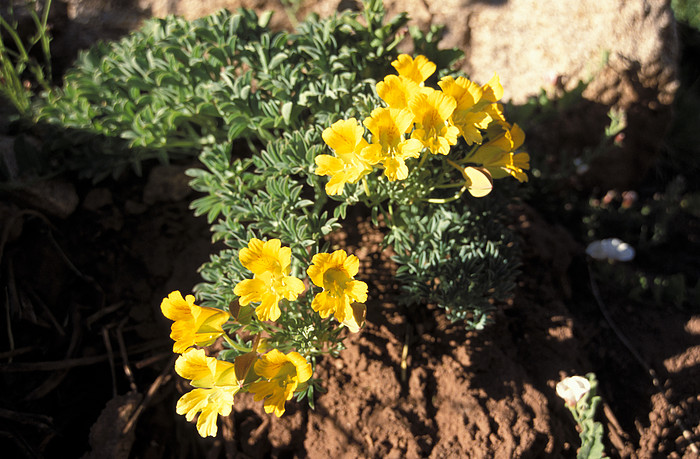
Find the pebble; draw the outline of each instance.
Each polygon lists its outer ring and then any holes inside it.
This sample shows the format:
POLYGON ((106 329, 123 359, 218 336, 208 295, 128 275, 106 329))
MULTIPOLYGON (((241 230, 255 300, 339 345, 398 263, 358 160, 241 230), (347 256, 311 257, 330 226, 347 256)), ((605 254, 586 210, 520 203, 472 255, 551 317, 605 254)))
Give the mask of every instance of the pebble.
POLYGON ((75 211, 79 203, 79 198, 75 186, 71 183, 64 180, 56 179, 49 179, 24 187, 17 192, 19 198, 39 210, 57 217, 65 219, 75 211))
POLYGON ((189 185, 191 179, 185 175, 185 171, 191 167, 187 166, 159 165, 153 168, 150 173, 144 189, 143 198, 143 202, 147 204, 153 204, 159 202, 176 202, 184 200, 192 191, 189 185))
POLYGON ((94 188, 88 192, 83 200, 83 207, 86 209, 94 212, 105 206, 113 204, 112 194, 108 189, 104 188, 94 188))

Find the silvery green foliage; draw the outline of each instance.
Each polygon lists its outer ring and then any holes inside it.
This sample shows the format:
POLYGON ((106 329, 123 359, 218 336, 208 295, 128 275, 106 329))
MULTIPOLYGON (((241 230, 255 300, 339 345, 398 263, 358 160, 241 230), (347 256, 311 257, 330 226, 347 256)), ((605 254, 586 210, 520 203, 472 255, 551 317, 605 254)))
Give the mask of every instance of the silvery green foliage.
POLYGON ((171 155, 197 155, 204 148, 239 139, 247 140, 252 147, 273 140, 281 134, 310 124, 327 125, 341 114, 354 112, 352 102, 356 94, 370 94, 370 79, 385 72, 395 54, 394 50, 401 38, 397 33, 406 23, 408 17, 401 15, 384 25, 381 2, 372 1, 365 13, 366 26, 359 25, 357 15, 346 14, 323 20, 313 16, 301 24, 295 33, 273 32, 268 28, 269 14, 259 17, 251 10, 242 9, 234 14, 224 10, 216 14, 192 21, 176 17, 148 20, 142 29, 115 43, 100 43, 80 55, 74 67, 65 76, 63 87, 46 93, 39 113, 38 120, 72 129, 69 138, 80 138, 74 144, 84 143, 85 137, 106 138, 103 148, 88 148, 65 159, 69 168, 77 169, 84 175, 99 175, 120 170, 124 165, 131 164, 139 171, 143 160, 156 157, 166 162, 171 155))
MULTIPOLYGON (((328 197, 324 190, 326 178, 315 175, 315 156, 329 152, 321 137, 322 130, 340 119, 355 117, 361 120, 380 104, 374 88, 377 80, 394 71, 390 65, 398 54, 396 47, 403 38, 407 17, 404 13, 386 22, 381 0, 369 0, 362 13, 346 12, 324 20, 312 15, 292 33, 272 31, 267 27, 269 16, 258 17, 253 11, 222 12, 193 21, 173 17, 149 20, 141 30, 115 43, 102 43, 80 56, 75 68, 67 73, 63 87, 46 94, 40 120, 71 129, 70 135, 57 138, 69 153, 59 159, 64 167, 93 178, 116 173, 130 164, 139 172, 142 161, 155 157, 163 161, 182 155, 198 156, 203 168, 189 170, 192 187, 204 195, 191 204, 197 215, 207 215, 215 239, 226 246, 200 269, 204 282, 196 288, 203 305, 225 309, 234 301, 233 286, 251 275, 239 263, 237 253, 252 238, 278 238, 292 249, 292 275, 303 277, 313 254, 331 250, 325 236, 338 229, 350 205, 367 200, 361 184, 347 185, 343 196, 328 197)), ((509 230, 496 221, 498 212, 476 209, 474 199, 447 205, 419 206, 405 201, 401 184, 384 184, 386 202, 370 202, 374 220, 381 212, 391 232, 386 242, 395 246, 402 267, 398 275, 408 294, 408 303, 435 302, 446 308, 451 320, 466 320, 471 326, 482 327, 492 299, 501 299, 512 288, 517 262, 509 230)), ((307 309, 313 292, 309 291, 296 302, 285 304, 284 329, 294 331, 272 346, 291 345, 311 356, 319 354, 325 342, 332 353, 341 348, 336 329, 307 309)), ((440 76, 445 76, 461 53, 456 50, 438 50, 439 28, 424 34, 413 28, 410 34, 416 50, 438 64, 440 76)))
POLYGON ((405 295, 400 296, 407 305, 424 301, 436 304, 446 310, 447 317, 452 321, 464 321, 468 328, 482 329, 489 320, 489 312, 494 309, 494 301, 506 300, 514 287, 519 265, 519 251, 514 236, 500 219, 504 212, 505 199, 495 192, 487 199, 471 198, 467 205, 463 200, 420 210, 409 207, 402 209, 397 218, 403 220, 401 226, 394 226, 388 237, 396 252, 395 260, 399 263, 397 278, 405 295))

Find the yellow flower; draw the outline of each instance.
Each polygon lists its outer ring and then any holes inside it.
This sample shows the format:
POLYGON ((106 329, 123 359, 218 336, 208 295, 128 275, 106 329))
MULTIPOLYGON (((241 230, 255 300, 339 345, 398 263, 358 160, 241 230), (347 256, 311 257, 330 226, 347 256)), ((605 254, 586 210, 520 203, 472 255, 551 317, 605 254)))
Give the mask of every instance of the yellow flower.
POLYGON ((453 97, 457 104, 455 109, 451 116, 450 121, 459 129, 459 133, 463 136, 469 146, 475 143, 480 144, 483 139, 480 130, 487 128, 489 123, 492 119, 488 112, 480 108, 484 104, 477 104, 481 101, 483 94, 483 89, 475 83, 463 77, 458 77, 456 80, 451 77, 444 77, 438 84, 446 95, 453 97))
POLYGON ((216 423, 218 415, 227 416, 231 413, 232 409, 234 396, 238 388, 230 386, 228 387, 216 387, 208 389, 197 388, 183 395, 178 401, 176 407, 176 412, 181 415, 185 415, 188 422, 191 422, 198 413, 200 413, 197 422, 197 429, 201 437, 212 436, 216 436, 217 431, 217 427, 216 423))
POLYGON ((242 265, 254 273, 254 278, 241 281, 234 287, 234 294, 240 296, 239 303, 244 306, 250 303, 260 303, 255 310, 259 320, 264 321, 270 320, 275 322, 280 316, 279 301, 283 298, 293 302, 305 289, 303 282, 299 279, 288 275, 291 271, 291 249, 287 247, 281 247, 280 239, 272 239, 266 242, 253 238, 249 243, 248 247, 240 250, 239 257, 242 265))
POLYGON ((465 186, 472 196, 477 197, 482 197, 488 195, 491 191, 493 187, 493 183, 491 175, 485 168, 466 167, 461 170, 465 181, 465 186))
POLYGON ((502 178, 510 175, 522 182, 528 181, 528 177, 524 170, 529 170, 529 155, 523 152, 514 153, 523 143, 525 136, 521 128, 516 123, 512 127, 506 123, 492 123, 496 126, 489 126, 489 134, 493 137, 490 141, 479 147, 469 160, 486 168, 494 179, 502 178))
POLYGON ((264 380, 252 383, 248 390, 254 394, 254 401, 264 400, 264 408, 267 413, 274 412, 279 418, 285 411, 285 402, 291 399, 299 384, 308 381, 312 375, 311 365, 298 353, 293 351, 285 355, 276 349, 272 349, 258 360, 254 366, 254 371, 264 380))
MULTIPOLYGON (((506 161, 502 164, 501 169, 504 173, 510 175, 515 178, 520 182, 528 182, 528 176, 525 170, 530 170, 529 159, 530 159, 529 154, 524 152, 516 153, 510 152, 506 161)), ((500 174, 496 174, 493 178, 500 178, 500 174)))
POLYGON ((405 139, 405 134, 411 129, 413 122, 413 116, 411 112, 405 109, 379 107, 373 110, 371 115, 363 121, 372 134, 372 143, 366 149, 367 154, 381 162, 385 169, 385 174, 390 181, 403 180, 408 176, 408 169, 405 163, 406 158, 419 158, 423 143, 414 139, 405 139))
POLYGON ((231 413, 235 395, 240 389, 242 381, 236 375, 236 364, 219 360, 206 356, 204 350, 198 349, 189 349, 178 358, 175 364, 175 370, 182 377, 191 380, 191 385, 196 388, 184 395, 177 401, 176 412, 181 415, 185 415, 188 422, 192 421, 198 413, 197 428, 201 437, 216 436, 217 430, 216 422, 218 415, 227 416, 231 413))
POLYGON ((524 143, 525 137, 524 131, 516 124, 510 125, 506 123, 502 124, 503 130, 503 137, 499 139, 495 139, 494 143, 499 145, 503 147, 509 151, 513 151, 519 148, 524 143))
POLYGON ((202 346, 207 346, 213 343, 217 338, 225 333, 222 326, 230 317, 227 312, 194 304, 195 298, 191 295, 187 295, 184 299, 179 291, 174 291, 161 301, 161 310, 164 316, 173 321, 170 337, 174 340, 173 352, 182 353, 188 348, 195 345, 202 346))
MULTIPOLYGON (((367 301, 367 283, 353 279, 359 269, 359 259, 353 255, 348 256, 344 250, 337 250, 331 254, 323 253, 314 255, 311 266, 307 269, 307 273, 312 282, 324 290, 316 295, 311 305, 313 310, 318 312, 322 318, 326 318, 332 313, 337 320, 342 323, 350 319, 356 320, 359 315, 363 317, 364 313, 358 314, 352 307, 352 302, 363 303, 367 301)), ((357 327, 349 327, 359 329, 359 323, 357 327)))
POLYGON ((243 266, 255 274, 261 274, 267 272, 272 272, 275 274, 289 274, 291 267, 291 248, 287 247, 281 247, 281 241, 278 239, 272 239, 268 241, 264 241, 254 238, 249 241, 248 247, 242 248, 239 252, 239 259, 243 266))
POLYGON ((495 72, 494 75, 489 82, 485 84, 481 87, 482 91, 482 96, 478 105, 481 109, 483 105, 483 110, 490 116, 492 120, 502 124, 507 124, 503 112, 503 106, 495 102, 503 98, 504 91, 498 76, 495 72))
POLYGON ((484 99, 490 102, 496 102, 502 98, 504 93, 504 90, 500 82, 498 74, 494 72, 494 76, 487 83, 482 86, 483 96, 484 99))
POLYGON ((501 152, 496 152, 488 157, 488 159, 483 159, 480 163, 484 168, 488 170, 493 179, 498 179, 503 178, 509 175, 512 176, 522 183, 528 181, 528 177, 524 170, 529 170, 529 155, 525 153, 501 152))
POLYGON ((484 111, 490 116, 491 120, 501 124, 507 124, 505 118, 503 111, 503 105, 496 103, 489 103, 484 107, 484 111))
POLYGON ((415 117, 416 128, 412 134, 412 138, 420 140, 431 153, 447 155, 451 146, 456 144, 460 132, 458 128, 448 122, 457 105, 454 98, 432 88, 424 88, 422 92, 411 99, 409 106, 415 117))
POLYGON ((317 168, 315 172, 318 175, 327 175, 332 177, 325 187, 327 194, 332 195, 342 194, 345 183, 355 183, 372 170, 373 161, 363 153, 367 143, 363 137, 364 129, 354 117, 347 120, 339 120, 330 127, 325 129, 322 134, 323 140, 334 152, 336 156, 326 155, 320 155, 315 158, 317 168))
POLYGON ((400 76, 407 78, 418 84, 421 84, 436 71, 436 66, 433 62, 429 61, 424 55, 419 55, 414 59, 410 56, 406 54, 401 54, 391 64, 397 71, 400 76))
POLYGON ((419 85, 414 81, 408 78, 394 75, 389 75, 376 84, 377 93, 382 100, 390 107, 400 109, 407 108, 409 100, 416 94, 420 92, 419 85))

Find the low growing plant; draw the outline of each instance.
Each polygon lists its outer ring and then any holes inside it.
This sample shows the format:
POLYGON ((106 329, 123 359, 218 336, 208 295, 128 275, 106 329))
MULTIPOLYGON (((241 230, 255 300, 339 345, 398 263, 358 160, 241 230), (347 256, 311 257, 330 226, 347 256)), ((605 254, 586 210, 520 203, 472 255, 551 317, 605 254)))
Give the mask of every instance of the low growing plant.
POLYGON ((405 293, 400 300, 410 305, 434 302, 446 310, 449 318, 479 329, 484 326, 495 301, 505 298, 513 287, 518 265, 518 248, 502 217, 510 197, 506 186, 492 192, 494 180, 509 177, 526 182, 530 156, 518 151, 524 140, 523 130, 507 122, 499 101, 504 91, 497 76, 480 85, 451 69, 460 51, 438 49, 439 29, 409 31, 418 55, 398 54, 397 46, 405 36, 406 14, 386 21, 381 0, 370 0, 362 13, 346 12, 323 20, 313 15, 290 33, 269 31, 267 16, 259 17, 251 10, 225 11, 192 22, 172 18, 150 20, 143 29, 115 44, 101 44, 81 56, 76 68, 66 74, 64 88, 47 94, 40 119, 104 137, 113 148, 81 150, 66 160, 93 177, 155 157, 165 161, 177 154, 198 155, 203 168, 188 170, 193 188, 204 195, 191 204, 197 215, 207 215, 215 239, 227 246, 199 269, 204 282, 195 287, 195 296, 174 292, 162 301, 161 310, 171 321, 177 372, 196 388, 181 398, 176 410, 191 420, 199 413, 198 430, 202 436, 215 435, 217 414, 228 415, 236 392, 251 391, 267 410, 281 416, 287 400, 307 398, 312 407, 319 381, 312 376, 319 357, 339 355, 346 328, 354 333, 362 327, 371 290, 362 279, 358 258, 342 249, 332 249, 328 236, 343 227, 349 206, 362 206, 371 222, 386 227, 385 243, 393 247, 399 267, 397 277, 405 293), (214 358, 201 349, 216 342, 224 346, 214 358))
MULTIPOLYGON (((522 131, 506 122, 496 102, 502 90, 496 77, 482 87, 462 77, 445 76, 438 82, 443 91, 424 85, 437 67, 422 54, 414 59, 404 53, 391 63, 399 72, 365 88, 343 112, 334 113, 339 119, 323 129, 315 122, 268 143, 260 153, 244 158, 234 156, 230 145, 208 148, 199 158, 209 170, 191 170, 194 188, 208 194, 193 203, 194 210, 214 221, 214 236, 230 246, 201 268, 205 282, 196 289, 205 306, 216 310, 236 302, 243 307, 259 302, 253 313, 246 310, 244 323, 234 315, 230 331, 240 338, 221 354, 236 359, 255 351, 257 340, 262 335, 278 359, 283 346, 310 360, 312 375, 318 355, 337 355, 342 348, 342 336, 336 323, 357 332, 365 316, 366 283, 354 280, 359 261, 341 249, 330 253, 327 236, 338 229, 349 205, 364 204, 376 225, 381 220, 389 227, 385 242, 393 246, 400 268, 397 277, 406 293, 401 300, 409 304, 434 302, 446 309, 450 320, 464 320, 470 327, 483 328, 494 300, 503 299, 512 287, 517 265, 516 250, 512 236, 499 220, 500 198, 483 207, 465 197, 482 197, 490 193, 494 179, 510 176, 526 181, 527 154, 514 152, 523 143, 522 131), (298 289, 290 298, 281 293, 289 284, 283 281, 276 288, 247 265, 251 244, 260 245, 263 239, 279 248, 279 240, 289 244, 293 276, 304 273, 294 266, 308 266, 308 291, 293 277, 298 289), (271 316, 266 295, 284 296, 271 316), (263 324, 268 320, 278 321, 272 328, 263 324), (362 124, 354 117, 366 113, 362 124), (256 274, 251 281, 246 268, 256 274)), ((294 387, 300 395, 312 401, 314 379, 294 387)), ((271 381, 262 362, 254 364, 252 380, 271 381)), ((265 408, 272 411, 271 400, 282 400, 270 393, 265 408)), ((332 121, 330 112, 323 120, 332 121)))
POLYGON ((618 192, 612 189, 600 199, 591 199, 581 207, 585 213, 581 221, 588 238, 620 236, 634 246, 637 253, 636 264, 629 266, 621 266, 608 263, 595 263, 593 272, 598 279, 608 281, 636 301, 654 303, 662 307, 672 305, 678 308, 697 308, 700 284, 692 273, 695 268, 695 259, 687 254, 687 246, 695 242, 688 235, 700 216, 700 193, 692 190, 691 186, 682 175, 677 175, 668 181, 664 189, 650 193, 645 189, 643 194, 632 191, 618 192))
MULTIPOLYGON (((243 142, 249 151, 257 151, 261 145, 312 122, 325 123, 323 118, 350 107, 355 94, 367 93, 368 80, 381 75, 394 57, 408 16, 402 14, 385 24, 382 2, 368 2, 364 15, 344 14, 322 21, 317 17, 302 23, 294 33, 274 32, 268 28, 270 13, 258 17, 253 10, 240 10, 235 14, 225 11, 192 21, 177 17, 150 20, 138 31, 115 43, 99 43, 79 56, 74 67, 66 72, 63 86, 47 92, 41 102, 37 120, 70 129, 67 136, 56 135, 52 141, 63 156, 60 167, 78 172, 85 177, 98 179, 110 173, 117 175, 129 164, 139 173, 143 161, 154 158, 166 162, 173 157, 198 155, 203 149, 233 141, 243 142)), ((441 51, 440 56, 455 56, 454 52, 441 51)))
POLYGON ((597 387, 597 380, 594 373, 588 373, 586 377, 574 376, 566 378, 557 384, 556 389, 557 394, 565 401, 566 406, 572 414, 578 426, 581 445, 577 452, 577 459, 598 459, 603 457, 604 453, 603 437, 604 433, 603 425, 595 419, 597 409, 601 402, 601 397, 596 395, 597 387))

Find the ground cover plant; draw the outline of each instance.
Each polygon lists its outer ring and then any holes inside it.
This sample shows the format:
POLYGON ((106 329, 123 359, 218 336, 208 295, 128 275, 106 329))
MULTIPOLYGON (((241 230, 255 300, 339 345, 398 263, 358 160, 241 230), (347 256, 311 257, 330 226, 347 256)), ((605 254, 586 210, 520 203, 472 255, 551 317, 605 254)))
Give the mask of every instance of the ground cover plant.
MULTIPOLYGON (((675 256, 696 221, 695 185, 678 178, 634 193, 573 191, 562 186, 582 164, 571 161, 557 172, 542 168, 542 156, 531 156, 537 177, 529 180, 521 125, 536 125, 537 116, 559 117, 558 101, 500 110, 498 80, 474 83, 452 69, 458 51, 437 49, 438 31, 411 33, 416 51, 405 55, 396 50, 406 18, 383 18, 379 2, 369 2, 367 12, 301 22, 296 32, 270 32, 266 19, 249 11, 227 12, 190 22, 175 18, 155 20, 121 42, 100 44, 85 54, 66 77, 67 84, 39 96, 34 105, 47 133, 38 165, 22 173, 38 178, 55 167, 80 184, 81 207, 65 221, 1 204, 4 219, 0 256, 6 288, 8 350, 3 352, 2 436, 20 456, 82 454, 88 447, 96 457, 116 450, 135 455, 296 456, 445 456, 483 451, 485 455, 599 457, 601 450, 624 457, 693 449, 695 407, 692 360, 696 323, 686 317, 695 305, 692 256, 675 256), (635 262, 585 259, 578 244, 619 236, 636 248, 635 262), (555 398, 554 381, 591 370, 597 372, 598 389, 566 404, 555 398), (196 192, 170 181, 181 197, 152 198, 159 173, 187 169, 196 192), (616 324, 646 363, 635 363, 608 323, 616 324), (207 223, 193 219, 187 205, 210 223, 216 245, 210 247, 207 223), (607 302, 607 317, 595 306, 598 298, 607 302), (104 102, 103 97, 127 101, 120 107, 104 102), (156 166, 154 158, 174 165, 156 166), (564 221, 566 231, 550 222, 564 221)), ((611 112, 611 127, 600 136, 606 147, 625 132, 621 114, 611 112)), ((664 162, 663 174, 679 172, 664 162)))
MULTIPOLYGON (((512 288, 517 265, 515 242, 498 219, 498 209, 471 209, 461 197, 467 191, 477 198, 490 193, 493 179, 512 175, 522 181, 527 180, 528 154, 514 152, 523 142, 522 130, 507 123, 497 102, 503 92, 497 77, 482 87, 463 77, 444 76, 438 83, 442 91, 424 85, 437 66, 421 54, 415 58, 390 52, 398 40, 389 36, 386 54, 365 62, 370 52, 325 49, 340 29, 337 23, 357 20, 349 14, 326 21, 308 21, 300 27, 298 36, 272 36, 270 55, 246 62, 249 69, 241 91, 254 93, 280 111, 275 116, 279 139, 259 128, 248 136, 249 143, 263 145, 249 157, 235 158, 231 141, 248 129, 243 109, 230 121, 229 140, 204 149, 199 159, 208 170, 190 170, 195 190, 209 194, 193 203, 196 214, 207 214, 217 239, 228 246, 200 270, 206 282, 196 288, 205 310, 188 300, 195 321, 185 325, 172 309, 184 304, 181 296, 164 300, 163 312, 175 321, 172 336, 179 341, 182 326, 192 327, 196 338, 178 346, 183 376, 191 375, 187 347, 193 344, 210 344, 215 337, 226 334, 221 326, 229 318, 213 311, 233 309, 228 331, 239 341, 227 340, 219 359, 242 362, 235 380, 212 372, 213 387, 229 387, 228 399, 214 401, 219 391, 193 400, 183 396, 177 410, 192 419, 197 411, 204 410, 198 423, 202 435, 215 435, 215 413, 229 414, 233 385, 257 393, 256 399, 265 399, 266 411, 282 415, 285 402, 295 393, 313 403, 314 380, 310 380, 318 355, 337 355, 342 348, 341 337, 331 318, 355 332, 364 324, 367 284, 356 279, 360 260, 341 249, 330 252, 327 236, 339 226, 349 204, 364 203, 371 212, 376 225, 381 217, 390 230, 386 239, 395 249, 408 304, 433 301, 446 309, 451 320, 466 320, 470 327, 483 327, 493 300, 503 300, 512 288), (289 361, 288 384, 274 382, 277 374, 265 369, 268 354, 279 366, 286 349, 297 363, 289 361), (398 75, 387 75, 379 82, 366 76, 380 59, 391 58, 398 75), (301 57, 289 52, 287 40, 297 44, 314 37, 314 48, 300 46, 301 57), (323 290, 305 289, 298 265, 305 266, 310 282, 323 290), (269 352, 257 360, 258 341, 262 337, 269 352), (317 76, 332 86, 318 89, 309 76, 317 76), (371 137, 365 138, 365 130, 355 116, 362 117, 371 137), (261 388, 260 384, 271 384, 283 391, 261 388), (280 69, 268 69, 268 62, 279 62, 280 69), (331 176, 325 186, 319 176, 331 176)), ((365 19, 375 30, 384 28, 382 10, 374 3, 365 10, 365 19)), ((223 30, 238 17, 219 15, 223 30)), ((188 377, 196 388, 203 384, 195 377, 188 377)), ((234 366, 220 370, 234 374, 234 366)), ((396 30, 401 20, 391 23, 396 30)), ((338 44, 348 40, 337 36, 338 44)))
POLYGON ((341 249, 331 251, 328 236, 340 227, 349 205, 365 205, 375 226, 382 222, 388 229, 386 243, 395 249, 406 304, 438 303, 452 320, 465 321, 468 327, 483 328, 495 301, 504 301, 513 287, 518 263, 515 241, 501 220, 507 196, 495 192, 484 207, 471 202, 490 194, 494 180, 510 176, 526 182, 529 155, 516 152, 525 138, 520 128, 507 122, 498 99, 504 94, 497 75, 482 86, 452 72, 450 65, 461 53, 436 49, 436 34, 414 33, 413 43, 431 56, 398 54, 396 49, 408 17, 401 15, 386 23, 382 2, 367 2, 362 15, 347 12, 324 20, 313 17, 301 23, 293 34, 268 30, 269 16, 259 17, 251 10, 225 11, 191 22, 172 17, 149 21, 140 31, 115 44, 104 43, 81 55, 60 89, 46 92, 37 120, 116 138, 115 147, 81 153, 65 163, 98 179, 106 172, 118 173, 127 162, 140 172, 141 162, 153 155, 164 161, 181 154, 198 155, 204 169, 191 169, 192 188, 207 195, 192 203, 196 214, 206 214, 215 236, 228 247, 201 268, 204 283, 195 287, 202 306, 175 290, 161 303, 163 314, 171 320, 177 371, 196 388, 178 401, 177 411, 191 420, 199 413, 197 425, 201 436, 216 435, 216 414, 229 415, 235 392, 246 389, 265 401, 265 410, 281 416, 285 404, 295 393, 313 405, 315 359, 324 354, 338 355, 343 341, 335 322, 356 333, 364 323, 367 284, 357 279, 360 260, 341 249), (226 339, 217 359, 190 347, 212 345, 221 335, 226 339))

